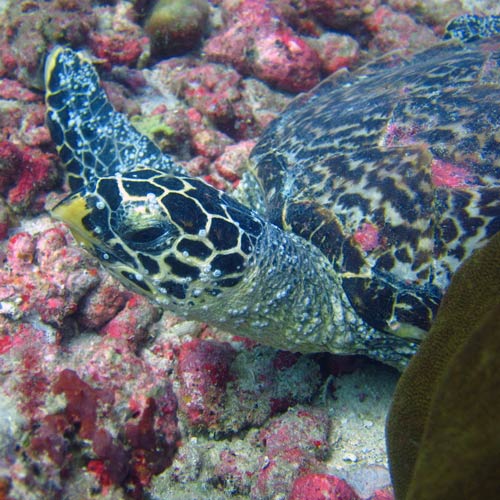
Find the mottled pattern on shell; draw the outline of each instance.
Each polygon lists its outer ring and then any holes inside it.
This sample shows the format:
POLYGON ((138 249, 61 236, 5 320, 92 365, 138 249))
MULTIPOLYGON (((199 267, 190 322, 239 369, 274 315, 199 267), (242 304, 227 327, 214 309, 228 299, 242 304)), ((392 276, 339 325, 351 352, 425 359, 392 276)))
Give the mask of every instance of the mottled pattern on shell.
POLYGON ((453 273, 462 261, 500 229, 500 41, 498 37, 468 44, 452 41, 442 43, 407 60, 398 54, 392 54, 351 74, 346 71, 337 72, 309 93, 298 97, 264 134, 252 154, 254 168, 265 195, 268 218, 274 223, 309 239, 331 259, 353 306, 368 323, 380 330, 391 331, 401 323, 409 323, 427 331, 453 273))

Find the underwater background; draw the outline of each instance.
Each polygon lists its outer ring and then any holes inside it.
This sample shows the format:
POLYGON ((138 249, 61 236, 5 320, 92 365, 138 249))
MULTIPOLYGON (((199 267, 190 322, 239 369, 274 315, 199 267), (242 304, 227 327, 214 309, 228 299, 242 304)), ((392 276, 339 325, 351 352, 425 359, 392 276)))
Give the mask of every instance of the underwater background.
POLYGON ((76 243, 67 228, 49 217, 48 210, 67 192, 62 166, 45 123, 43 60, 54 44, 70 45, 95 60, 105 89, 114 106, 192 174, 229 193, 238 185, 250 152, 263 130, 296 94, 312 89, 320 80, 342 68, 354 69, 394 49, 410 54, 439 42, 449 20, 464 13, 500 15, 497 2, 448 0, 186 0, 147 1, 35 0, 0 2, 0 386, 0 499, 252 499, 256 500, 347 499, 389 500, 394 498, 388 470, 384 429, 386 416, 399 375, 398 371, 367 359, 326 354, 303 355, 277 350, 190 321, 180 320, 122 286, 76 243))

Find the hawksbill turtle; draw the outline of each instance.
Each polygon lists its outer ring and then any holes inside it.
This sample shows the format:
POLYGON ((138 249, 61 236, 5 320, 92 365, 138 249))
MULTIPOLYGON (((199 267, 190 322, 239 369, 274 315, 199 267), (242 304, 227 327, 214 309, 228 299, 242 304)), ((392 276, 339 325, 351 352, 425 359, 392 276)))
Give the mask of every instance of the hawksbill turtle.
POLYGON ((393 53, 353 72, 338 71, 308 93, 298 96, 264 133, 251 153, 249 169, 240 186, 240 198, 232 197, 189 175, 110 105, 91 62, 72 49, 57 47, 48 56, 45 69, 47 122, 67 174, 70 194, 51 211, 54 217, 67 222, 75 236, 122 282, 173 312, 288 351, 363 354, 402 369, 429 328, 455 269, 473 252, 500 230, 500 38, 494 35, 499 19, 468 17, 451 22, 448 39, 409 58, 393 53))

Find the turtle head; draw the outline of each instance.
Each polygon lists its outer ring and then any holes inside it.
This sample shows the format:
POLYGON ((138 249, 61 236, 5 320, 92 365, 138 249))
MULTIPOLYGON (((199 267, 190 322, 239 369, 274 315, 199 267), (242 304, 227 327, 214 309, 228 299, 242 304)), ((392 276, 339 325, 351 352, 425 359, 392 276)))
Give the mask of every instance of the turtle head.
POLYGON ((262 229, 263 222, 257 214, 200 180, 173 176, 151 169, 141 169, 121 175, 100 178, 92 191, 85 187, 73 193, 53 209, 53 216, 68 223, 77 240, 89 249, 116 276, 128 286, 181 314, 220 298, 221 293, 235 288, 242 281, 246 267, 262 229))

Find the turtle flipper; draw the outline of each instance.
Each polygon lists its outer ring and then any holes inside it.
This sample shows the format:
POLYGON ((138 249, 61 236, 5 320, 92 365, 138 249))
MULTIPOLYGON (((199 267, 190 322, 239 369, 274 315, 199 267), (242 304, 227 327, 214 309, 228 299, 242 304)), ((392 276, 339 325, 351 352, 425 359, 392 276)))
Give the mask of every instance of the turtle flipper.
POLYGON ((56 47, 48 56, 45 67, 45 76, 47 115, 47 122, 60 156, 66 167, 70 188, 74 191, 80 189, 83 185, 92 186, 97 178, 113 175, 142 167, 149 167, 173 174, 184 174, 182 168, 175 164, 171 157, 162 153, 154 143, 135 129, 123 114, 116 112, 113 108, 99 84, 99 77, 91 63, 78 53, 64 47, 56 47))

